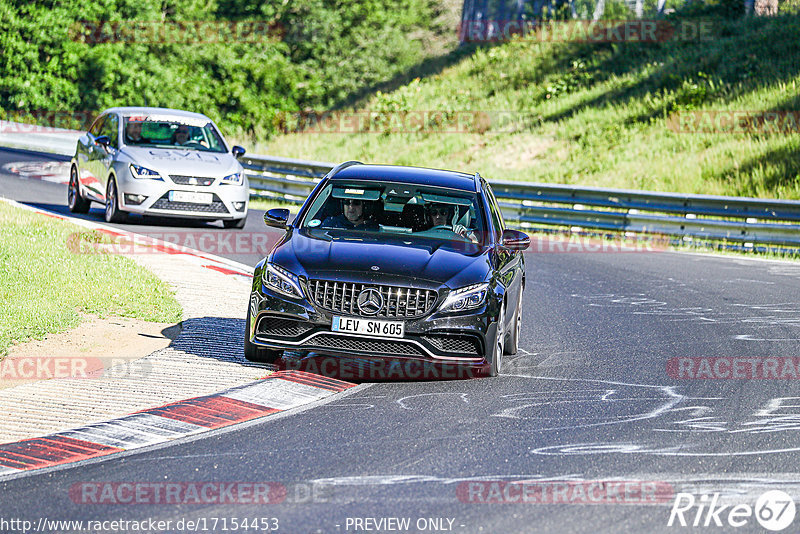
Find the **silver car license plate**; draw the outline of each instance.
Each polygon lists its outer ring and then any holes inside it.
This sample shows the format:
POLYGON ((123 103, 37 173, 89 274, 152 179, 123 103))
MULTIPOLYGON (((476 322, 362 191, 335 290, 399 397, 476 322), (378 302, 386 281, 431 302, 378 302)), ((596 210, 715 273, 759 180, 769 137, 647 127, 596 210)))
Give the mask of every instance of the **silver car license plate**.
POLYGON ((395 321, 384 321, 360 318, 344 317, 333 316, 332 331, 368 335, 400 338, 404 337, 404 323, 395 321))
POLYGON ((190 192, 182 191, 170 191, 169 196, 169 201, 180 202, 184 202, 204 204, 210 204, 213 200, 213 195, 210 193, 190 192))

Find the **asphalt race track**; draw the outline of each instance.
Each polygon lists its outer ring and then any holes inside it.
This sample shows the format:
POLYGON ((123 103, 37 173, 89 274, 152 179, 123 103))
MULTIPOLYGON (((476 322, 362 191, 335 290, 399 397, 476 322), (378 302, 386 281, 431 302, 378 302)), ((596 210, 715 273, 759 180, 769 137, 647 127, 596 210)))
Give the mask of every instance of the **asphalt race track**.
MULTIPOLYGON (((703 496, 706 509, 714 494, 725 509, 715 518, 700 513, 697 525, 711 524, 707 532, 763 531, 754 516, 744 516, 744 527, 734 529, 727 522, 733 505, 754 506, 764 491, 778 489, 800 498, 800 382, 796 381, 800 319, 800 264, 666 252, 532 252, 528 253, 521 352, 504 361, 503 375, 495 379, 368 382, 308 407, 166 446, 1 482, 0 519, 172 521, 163 531, 186 532, 188 521, 201 521, 193 531, 232 532, 232 518, 276 518, 279 532, 297 533, 378 532, 681 532, 677 522, 669 528, 670 510, 679 491, 692 494, 699 503, 683 515, 691 526, 703 496), (132 484, 132 488, 174 483, 184 488, 208 481, 216 483, 276 483, 286 490, 272 504, 250 504, 245 496, 237 502, 211 503, 185 498, 178 504, 155 498, 140 503, 96 504, 86 483, 132 484), (751 358, 778 363, 762 379, 710 379, 737 376, 751 358), (525 503, 521 487, 531 492, 525 503)), ((66 185, 1 175, 0 194, 65 213, 66 185)), ((121 227, 144 234, 175 230, 224 232, 215 225, 174 223, 167 227, 136 221, 121 227)), ((263 232, 262 213, 252 211, 244 232, 263 232)), ((0 151, 0 164, 36 156, 13 151, 0 151)), ((236 252, 218 254, 253 265, 261 256, 236 252)), ((94 208, 87 217, 102 221, 102 211, 94 208)))

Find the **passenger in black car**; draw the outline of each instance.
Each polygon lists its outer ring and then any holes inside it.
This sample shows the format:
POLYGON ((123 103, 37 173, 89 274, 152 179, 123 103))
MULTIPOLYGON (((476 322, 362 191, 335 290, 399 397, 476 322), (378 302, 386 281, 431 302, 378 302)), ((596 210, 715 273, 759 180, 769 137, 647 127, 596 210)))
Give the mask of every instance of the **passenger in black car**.
POLYGON ((444 226, 450 227, 450 222, 453 216, 453 211, 452 207, 446 204, 438 203, 431 203, 426 206, 426 211, 429 223, 431 227, 444 226))
POLYGON ((377 229, 379 225, 368 215, 366 208, 366 201, 359 199, 344 199, 341 201, 342 207, 342 214, 326 218, 322 225, 325 227, 336 228, 377 229))

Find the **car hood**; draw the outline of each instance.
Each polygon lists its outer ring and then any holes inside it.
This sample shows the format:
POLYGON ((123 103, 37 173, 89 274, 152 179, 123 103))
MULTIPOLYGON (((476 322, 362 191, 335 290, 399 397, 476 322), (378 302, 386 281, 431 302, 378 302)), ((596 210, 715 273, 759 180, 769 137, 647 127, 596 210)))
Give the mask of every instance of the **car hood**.
POLYGON ((206 176, 217 177, 239 172, 241 167, 232 154, 207 152, 192 150, 159 149, 153 148, 125 146, 122 150, 119 158, 165 174, 178 174, 194 176, 206 176))
POLYGON ((303 273, 311 279, 345 279, 377 283, 394 281, 400 283, 405 279, 426 281, 435 285, 445 284, 452 288, 485 280, 489 271, 489 249, 477 244, 439 240, 363 234, 337 235, 325 230, 294 230, 274 250, 271 260, 284 267, 299 274, 303 273))

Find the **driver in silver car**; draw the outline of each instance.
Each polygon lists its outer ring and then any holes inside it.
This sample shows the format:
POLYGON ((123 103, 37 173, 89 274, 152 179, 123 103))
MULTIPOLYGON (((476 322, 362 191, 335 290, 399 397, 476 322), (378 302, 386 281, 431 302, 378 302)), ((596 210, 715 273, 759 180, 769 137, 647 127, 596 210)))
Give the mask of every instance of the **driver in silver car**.
POLYGON ((190 136, 189 127, 185 125, 180 125, 173 135, 172 144, 177 145, 186 145, 190 140, 190 136))
POLYGON ((142 136, 142 131, 143 123, 139 121, 129 121, 125 128, 125 142, 128 144, 146 144, 151 142, 150 140, 142 136))

